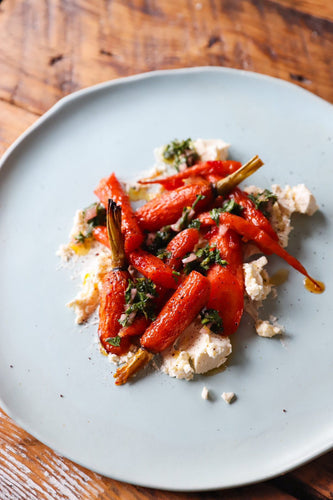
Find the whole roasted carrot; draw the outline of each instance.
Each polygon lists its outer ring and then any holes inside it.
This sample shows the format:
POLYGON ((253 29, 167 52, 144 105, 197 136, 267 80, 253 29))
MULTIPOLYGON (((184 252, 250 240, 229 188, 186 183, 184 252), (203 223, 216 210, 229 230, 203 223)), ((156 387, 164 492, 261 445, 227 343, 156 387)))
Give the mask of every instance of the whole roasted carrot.
MULTIPOLYGON (((241 217, 228 213, 221 213, 219 217, 220 224, 222 224, 234 230, 239 234, 248 240, 253 240, 264 254, 269 255, 273 253, 279 256, 283 259, 290 265, 310 280, 318 290, 322 290, 322 288, 308 273, 304 267, 296 258, 291 255, 276 241, 262 229, 241 217)), ((202 214, 198 217, 203 225, 211 225, 215 224, 208 212, 202 214)))
POLYGON ((120 355, 128 351, 131 342, 126 338, 122 339, 118 338, 118 333, 121 328, 119 320, 125 309, 125 292, 128 286, 129 274, 125 266, 125 258, 123 238, 121 231, 121 210, 111 199, 107 206, 107 224, 110 242, 111 254, 112 270, 104 276, 100 296, 99 322, 98 333, 101 344, 107 352, 120 355))
POLYGON ((207 182, 203 182, 196 184, 191 184, 179 187, 175 190, 166 192, 147 203, 138 209, 136 213, 141 229, 148 231, 155 231, 164 226, 175 223, 182 216, 183 207, 192 206, 198 196, 205 196, 197 203, 195 211, 197 213, 209 206, 216 196, 225 194, 229 192, 240 182, 260 168, 264 163, 256 156, 240 168, 225 178, 217 182, 216 185, 212 185, 207 182))
POLYGON ((173 191, 169 191, 158 196, 141 207, 136 212, 136 217, 142 230, 151 231, 156 231, 165 226, 175 223, 181 216, 184 207, 193 205, 199 195, 205 197, 199 201, 196 206, 196 213, 209 206, 213 198, 213 192, 209 183, 202 183, 200 184, 191 184, 179 187, 173 191))
POLYGON ((160 352, 173 344, 177 338, 190 324, 196 317, 207 302, 210 294, 210 284, 208 279, 196 271, 192 271, 180 287, 175 292, 167 302, 155 321, 149 327, 141 338, 141 347, 131 360, 117 370, 114 376, 116 385, 122 385, 132 376, 149 362, 154 353, 160 352))
POLYGON ((236 187, 230 194, 229 196, 235 200, 243 209, 243 215, 245 219, 251 222, 262 229, 268 234, 275 240, 278 241, 278 236, 274 230, 270 222, 261 211, 256 208, 252 200, 248 196, 245 192, 236 187))
POLYGON ((192 251, 199 240, 200 234, 197 228, 187 228, 180 232, 171 240, 167 246, 166 250, 171 254, 166 260, 166 264, 173 269, 177 270, 181 267, 182 261, 186 254, 192 251))
POLYGON ((183 171, 163 179, 149 180, 142 180, 138 183, 145 184, 161 184, 166 190, 172 190, 183 185, 184 178, 200 176, 205 177, 209 174, 214 174, 220 177, 224 177, 232 173, 241 167, 241 163, 234 161, 209 161, 205 162, 202 162, 187 168, 183 171))
POLYGON ((122 328, 121 329, 118 334, 120 338, 136 336, 141 336, 145 331, 151 322, 151 320, 150 320, 144 316, 136 316, 132 324, 129 325, 122 328))
POLYGON ((238 233, 231 229, 226 230, 226 228, 222 226, 215 229, 214 233, 212 233, 209 239, 210 246, 216 246, 220 253, 222 259, 226 260, 228 264, 228 269, 230 269, 237 278, 242 290, 244 289, 243 259, 241 239, 238 233))
POLYGON ((143 241, 143 235, 140 229, 134 213, 130 204, 129 197, 123 190, 119 182, 114 173, 111 173, 110 177, 102 179, 94 192, 100 200, 103 205, 107 208, 108 200, 111 199, 122 208, 122 224, 121 228, 125 238, 125 253, 129 252, 139 247, 143 241))
POLYGON ((110 248, 109 238, 108 237, 107 228, 104 226, 96 226, 93 230, 93 237, 102 244, 110 248))
POLYGON ((128 259, 130 264, 144 276, 149 279, 154 283, 166 288, 176 289, 178 285, 178 276, 174 274, 173 269, 166 264, 159 258, 141 249, 138 249, 128 254, 128 259))

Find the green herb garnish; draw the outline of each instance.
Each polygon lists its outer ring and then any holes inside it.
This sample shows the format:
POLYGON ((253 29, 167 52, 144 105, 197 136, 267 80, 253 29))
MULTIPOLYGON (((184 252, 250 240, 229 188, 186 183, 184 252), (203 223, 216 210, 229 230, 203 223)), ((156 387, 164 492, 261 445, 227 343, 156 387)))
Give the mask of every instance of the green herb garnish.
POLYGON ((214 264, 219 264, 223 266, 227 265, 227 261, 222 258, 219 251, 216 247, 210 247, 208 243, 205 247, 198 249, 195 253, 197 259, 187 263, 184 268, 185 274, 189 274, 191 271, 195 270, 201 273, 205 275, 209 268, 214 264))
POLYGON ((153 242, 148 245, 146 242, 146 249, 151 253, 158 256, 160 254, 165 251, 165 249, 168 243, 169 243, 176 233, 172 230, 170 226, 166 226, 157 231, 156 233, 153 242))
POLYGON ((277 201, 277 196, 267 189, 264 190, 256 195, 249 194, 248 196, 254 204, 257 209, 260 210, 267 218, 269 215, 269 207, 277 201))
POLYGON ((204 325, 209 325, 209 329, 215 333, 221 333, 223 330, 223 326, 222 319, 219 314, 217 310, 213 309, 208 309, 204 308, 201 312, 200 314, 201 318, 201 323, 204 325))
POLYGON ((180 165, 184 164, 188 167, 193 166, 200 159, 199 155, 195 149, 192 140, 189 138, 185 140, 181 141, 176 139, 167 144, 164 149, 162 154, 164 159, 169 162, 173 163, 174 167, 179 171, 180 165))
POLYGON ((106 342, 111 345, 115 347, 119 347, 121 342, 121 338, 120 336, 116 336, 114 337, 110 337, 106 339, 106 342))
POLYGON ((222 206, 218 208, 214 208, 210 211, 210 215, 216 224, 218 226, 220 222, 219 219, 220 214, 225 212, 232 213, 236 215, 241 215, 243 208, 237 203, 236 203, 234 199, 230 199, 225 201, 222 206))
POLYGON ((98 203, 94 203, 88 207, 84 212, 85 212, 93 207, 96 207, 96 215, 92 218, 87 220, 87 223, 93 227, 102 226, 106 226, 106 210, 104 206, 102 204, 98 203))
POLYGON ((118 320, 122 326, 128 326, 130 322, 129 316, 133 313, 141 312, 147 319, 155 320, 155 316, 154 305, 152 299, 157 296, 156 286, 150 279, 142 278, 137 278, 135 281, 129 280, 127 288, 125 292, 125 300, 127 305, 124 314, 127 316, 122 320, 118 320), (135 294, 131 291, 135 290, 135 294))
POLYGON ((184 207, 182 213, 182 215, 178 222, 176 223, 180 231, 184 229, 189 227, 193 227, 200 228, 201 222, 197 219, 196 219, 192 221, 190 217, 190 213, 194 210, 196 206, 199 201, 205 199, 205 195, 197 195, 195 200, 191 207, 184 207), (193 221, 194 225, 191 225, 193 221))
POLYGON ((81 230, 75 237, 75 242, 80 243, 84 243, 86 239, 91 238, 92 236, 92 228, 90 228, 85 232, 83 233, 81 230))

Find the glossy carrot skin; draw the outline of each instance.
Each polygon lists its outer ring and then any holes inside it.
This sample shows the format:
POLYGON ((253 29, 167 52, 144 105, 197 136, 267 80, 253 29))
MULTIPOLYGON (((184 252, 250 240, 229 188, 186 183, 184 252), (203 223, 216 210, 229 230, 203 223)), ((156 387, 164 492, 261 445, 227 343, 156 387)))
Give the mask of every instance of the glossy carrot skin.
POLYGON ((225 227, 221 226, 216 228, 209 238, 210 246, 216 246, 219 251, 222 258, 228 262, 228 267, 238 280, 242 290, 244 290, 243 256, 241 239, 238 233, 231 229, 225 230, 225 227))
POLYGON ((141 346, 154 353, 160 352, 173 344, 178 337, 190 324, 196 317, 208 301, 210 293, 210 283, 208 279, 196 271, 192 271, 187 277, 181 286, 175 292, 165 305, 155 321, 150 325, 144 334, 141 339, 141 346))
POLYGON ((192 251, 199 240, 200 234, 198 230, 194 228, 189 228, 180 232, 171 240, 167 246, 167 251, 171 253, 171 257, 166 259, 166 264, 173 269, 177 270, 181 267, 182 261, 186 254, 192 251))
MULTIPOLYGON (((296 258, 291 255, 276 241, 262 229, 241 217, 228 213, 222 213, 220 216, 220 224, 223 224, 234 230, 248 240, 254 241, 258 246, 261 251, 267 255, 269 255, 273 253, 279 256, 295 269, 312 281, 314 281, 312 277, 308 273, 304 267, 296 258)), ((215 223, 211 218, 209 212, 207 212, 202 214, 198 217, 203 225, 214 225, 215 223)))
POLYGON ((227 265, 225 268, 218 264, 214 264, 207 273, 207 278, 210 282, 211 286, 211 293, 207 304, 207 308, 211 308, 217 310, 222 319, 223 329, 223 335, 229 336, 237 330, 243 313, 244 303, 244 294, 243 289, 236 276, 227 265))
POLYGON ((117 270, 113 270, 104 276, 102 284, 102 288, 100 296, 99 323, 98 333, 100 341, 105 350, 109 353, 120 355, 126 353, 130 346, 130 341, 126 338, 122 339, 119 347, 110 345, 106 340, 111 337, 117 336, 121 328, 121 326, 118 320, 125 309, 125 293, 128 283, 129 275, 127 271, 117 270))
POLYGON ((196 200, 198 195, 202 195, 206 197, 197 203, 196 208, 196 213, 209 206, 213 198, 213 192, 210 184, 205 182, 200 184, 191 184, 179 187, 173 191, 166 192, 150 201, 141 207, 135 213, 141 229, 147 231, 158 231, 161 227, 175 223, 181 216, 184 207, 193 205, 196 200))
POLYGON ((257 209, 252 201, 245 192, 241 191, 239 188, 235 188, 230 194, 229 197, 234 199, 243 209, 243 217, 247 220, 251 222, 262 229, 268 234, 276 241, 278 241, 278 237, 272 226, 269 221, 260 210, 257 209))
POLYGON ((166 190, 172 190, 183 185, 183 181, 189 177, 200 176, 205 177, 209 174, 214 174, 221 178, 225 177, 237 170, 241 167, 241 163, 234 161, 209 161, 205 162, 202 162, 187 168, 183 171, 163 179, 143 181, 138 182, 142 184, 161 184, 166 190))
POLYGON ((110 245, 107 232, 107 228, 104 226, 98 226, 93 229, 93 237, 102 244, 109 248, 110 248, 110 245))
POLYGON ((178 285, 178 277, 173 275, 173 269, 163 262, 162 260, 146 251, 139 249, 130 253, 128 256, 129 263, 144 276, 152 280, 152 282, 165 288, 175 289, 178 285))
POLYGON ((136 316, 132 324, 129 325, 122 328, 121 329, 118 334, 121 338, 136 336, 141 336, 145 331, 151 322, 152 321, 148 319, 143 316, 136 316))
POLYGON ((143 235, 140 229, 134 213, 132 209, 128 195, 123 190, 119 182, 114 173, 111 173, 110 177, 102 179, 94 192, 100 200, 103 205, 107 208, 108 200, 111 199, 121 207, 122 211, 122 221, 121 228, 125 238, 125 252, 127 253, 139 247, 143 241, 143 235))

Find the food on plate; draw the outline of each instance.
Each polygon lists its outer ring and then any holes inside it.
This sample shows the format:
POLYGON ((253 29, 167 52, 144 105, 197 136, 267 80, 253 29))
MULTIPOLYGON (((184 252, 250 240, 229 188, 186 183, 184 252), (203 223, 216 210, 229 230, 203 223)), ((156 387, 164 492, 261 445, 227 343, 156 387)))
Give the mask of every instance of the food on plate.
MULTIPOLYGON (((243 190, 238 185, 264 164, 257 156, 244 165, 227 159, 228 144, 220 140, 188 140, 182 141, 175 140, 156 151, 157 164, 153 171, 133 185, 124 186, 114 173, 101 180, 94 192, 100 200, 76 214, 69 244, 61 247, 59 252, 64 260, 79 260, 83 265, 82 287, 76 298, 67 305, 76 311, 76 322, 80 324, 88 320, 99 307, 98 336, 102 351, 119 366, 114 376, 117 385, 122 385, 154 358, 154 365, 169 376, 191 380, 195 374, 203 374, 224 365, 232 350, 230 338, 237 331, 245 309, 253 318, 257 334, 265 338, 283 334, 283 327, 277 323, 277 318, 261 319, 257 311, 275 287, 265 268, 268 254, 276 254, 305 277, 315 293, 323 291, 323 285, 311 277, 302 264, 285 250, 291 228, 290 217, 293 212, 312 214, 318 209, 314 197, 304 185, 282 188, 276 185, 269 190, 251 186, 243 190), (130 201, 140 199, 147 201, 135 210, 130 201)), ((228 403, 232 393, 224 393, 228 403)))

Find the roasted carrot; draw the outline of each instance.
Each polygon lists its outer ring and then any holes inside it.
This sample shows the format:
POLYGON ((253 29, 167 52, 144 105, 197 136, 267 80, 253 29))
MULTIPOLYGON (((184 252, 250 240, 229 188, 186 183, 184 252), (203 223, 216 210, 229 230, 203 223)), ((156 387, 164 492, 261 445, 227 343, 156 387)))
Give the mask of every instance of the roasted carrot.
POLYGON ((209 161, 205 162, 202 162, 187 168, 183 171, 171 176, 165 178, 153 180, 142 180, 138 183, 145 184, 161 184, 166 190, 172 190, 183 185, 184 179, 197 176, 205 177, 210 174, 214 174, 220 177, 225 177, 241 167, 241 163, 236 161, 209 161))
POLYGON ((122 224, 121 228, 125 238, 125 251, 127 253, 139 247, 143 241, 143 235, 140 229, 134 213, 130 204, 129 197, 123 190, 119 182, 114 173, 111 173, 110 177, 102 179, 94 192, 103 204, 107 209, 108 199, 111 199, 122 208, 122 224))
POLYGON ((243 217, 247 220, 251 222, 262 229, 268 234, 275 240, 278 241, 278 237, 271 224, 269 221, 261 211, 257 209, 252 201, 245 192, 241 191, 239 188, 235 188, 230 194, 229 197, 234 199, 243 209, 243 217))
MULTIPOLYGON (((304 267, 296 258, 291 255, 276 241, 262 229, 241 217, 228 213, 221 213, 219 217, 220 224, 222 224, 234 230, 244 238, 254 241, 258 246, 261 251, 267 255, 269 255, 273 253, 279 256, 294 268, 309 279, 318 289, 322 289, 320 285, 310 276, 304 267)), ((215 223, 208 212, 202 214, 198 217, 202 224, 207 226, 216 224, 215 223)))
POLYGON ((118 334, 120 338, 135 336, 141 336, 145 331, 151 322, 152 321, 148 319, 143 316, 138 316, 134 319, 133 323, 120 329, 119 333, 118 334))
POLYGON ((102 286, 100 297, 99 322, 98 333, 101 344, 107 352, 120 355, 128 351, 131 342, 127 338, 121 339, 117 337, 121 327, 119 320, 125 308, 125 294, 128 284, 129 274, 125 266, 125 257, 123 237, 121 231, 121 209, 115 203, 110 200, 107 207, 107 224, 111 254, 112 270, 103 277, 102 286))
POLYGON ((204 199, 200 200, 196 207, 196 211, 198 212, 206 207, 208 207, 213 198, 213 192, 211 186, 206 182, 201 184, 191 184, 179 187, 173 191, 168 192, 156 197, 141 207, 135 212, 140 226, 142 230, 151 231, 156 231, 165 226, 175 223, 181 216, 184 207, 193 205, 198 196, 204 196, 204 199))
POLYGON ((171 254, 166 260, 166 264, 173 269, 177 270, 181 267, 182 261, 186 254, 192 251, 199 240, 200 234, 198 230, 194 228, 187 228, 180 232, 171 240, 167 246, 166 250, 171 254))
POLYGON ((104 226, 98 226, 93 229, 93 237, 102 244, 110 248, 109 238, 108 237, 107 228, 104 226))
POLYGON ((256 156, 243 166, 214 185, 204 182, 182 186, 172 191, 169 191, 155 198, 141 207, 135 212, 141 229, 148 231, 155 231, 164 226, 175 223, 181 217, 183 208, 187 206, 192 206, 199 195, 206 197, 197 204, 195 212, 198 213, 206 207, 209 207, 215 196, 224 194, 229 192, 240 182, 260 168, 264 163, 256 156))
POLYGON ((138 249, 128 254, 128 259, 130 264, 144 276, 149 279, 154 283, 166 288, 176 289, 178 285, 178 276, 174 274, 173 269, 166 264, 159 258, 141 249, 138 249))
POLYGON ((231 229, 226 230, 226 228, 222 226, 215 229, 215 231, 210 235, 209 240, 210 246, 216 246, 220 253, 222 259, 226 260, 228 264, 228 269, 230 269, 237 278, 242 290, 244 289, 243 260, 243 254, 241 242, 241 239, 238 233, 231 229))
POLYGON ((205 276, 193 270, 186 278, 182 284, 171 297, 165 305, 155 321, 148 328, 142 337, 140 342, 142 347, 154 353, 162 351, 173 344, 178 337, 190 324, 196 317, 208 301, 210 293, 210 282, 205 276))

